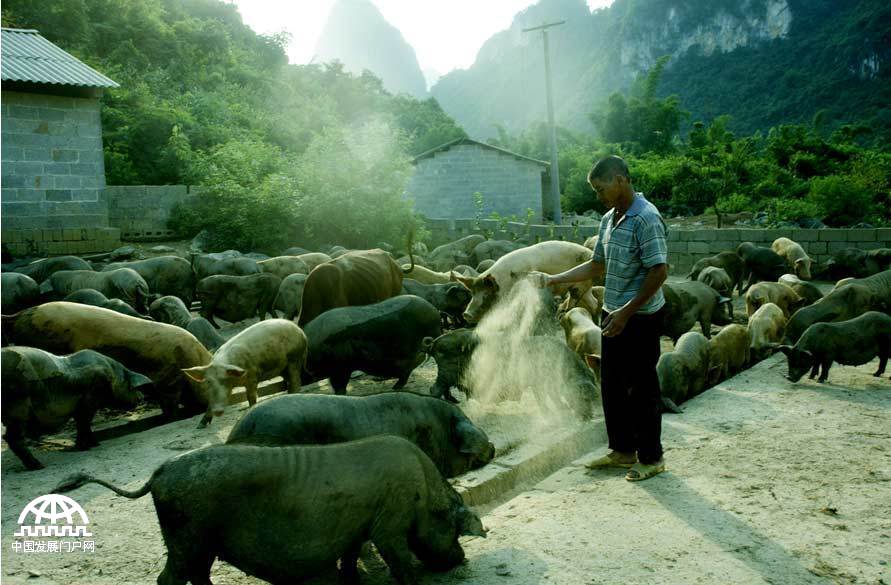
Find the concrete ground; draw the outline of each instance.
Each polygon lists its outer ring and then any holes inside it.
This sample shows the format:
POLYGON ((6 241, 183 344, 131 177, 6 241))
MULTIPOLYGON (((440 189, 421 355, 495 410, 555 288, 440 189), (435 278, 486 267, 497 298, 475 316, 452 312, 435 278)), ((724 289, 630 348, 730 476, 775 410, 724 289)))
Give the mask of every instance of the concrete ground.
POLYGON ((871 376, 878 361, 858 368, 834 367, 826 385, 808 381, 792 384, 783 377, 786 367, 783 356, 775 356, 685 404, 684 414, 663 416, 663 435, 668 471, 640 484, 625 481, 622 470, 600 471, 588 476, 582 464, 605 451, 605 445, 488 513, 483 520, 490 532, 488 538, 467 541, 468 565, 430 583, 516 584, 669 583, 775 583, 891 583, 891 397, 891 381, 871 376))

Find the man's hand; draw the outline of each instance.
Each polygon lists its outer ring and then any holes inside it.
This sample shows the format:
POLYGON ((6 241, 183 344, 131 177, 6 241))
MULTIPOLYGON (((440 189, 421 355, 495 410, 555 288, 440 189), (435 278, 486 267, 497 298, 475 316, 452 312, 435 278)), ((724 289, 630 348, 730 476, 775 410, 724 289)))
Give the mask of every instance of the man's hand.
POLYGON ((602 335, 606 337, 613 337, 619 335, 624 329, 628 321, 634 313, 626 307, 622 307, 622 308, 612 312, 605 318, 602 324, 602 335))
POLYGON ((534 286, 541 288, 545 288, 550 286, 554 283, 551 282, 551 275, 542 272, 536 271, 530 271, 527 276, 531 283, 532 282, 534 286))

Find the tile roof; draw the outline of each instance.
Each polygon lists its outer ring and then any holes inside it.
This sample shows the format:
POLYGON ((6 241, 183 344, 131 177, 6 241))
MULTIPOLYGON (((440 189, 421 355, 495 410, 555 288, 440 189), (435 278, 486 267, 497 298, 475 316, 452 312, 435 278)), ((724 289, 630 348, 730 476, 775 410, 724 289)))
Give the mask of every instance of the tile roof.
POLYGON ((431 157, 436 153, 446 151, 450 148, 457 145, 466 144, 476 145, 500 152, 507 155, 526 161, 549 167, 551 163, 522 155, 493 145, 467 138, 459 138, 443 144, 418 155, 411 160, 414 165, 421 159, 431 157))
POLYGON ((0 33, 0 71, 2 71, 2 81, 16 81, 84 87, 107 88, 120 87, 117 83, 93 69, 46 39, 33 29, 21 29, 1 28, 0 33))

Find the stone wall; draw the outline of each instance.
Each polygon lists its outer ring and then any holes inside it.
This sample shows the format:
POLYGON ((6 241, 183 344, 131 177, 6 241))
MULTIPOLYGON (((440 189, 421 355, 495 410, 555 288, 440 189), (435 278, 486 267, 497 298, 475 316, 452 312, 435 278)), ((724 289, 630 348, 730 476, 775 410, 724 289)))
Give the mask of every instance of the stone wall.
POLYGON ((121 239, 125 241, 146 241, 168 239, 174 235, 167 225, 171 210, 178 204, 188 204, 197 194, 199 188, 182 185, 150 186, 142 186, 110 186, 106 188, 105 194, 108 202, 109 224, 121 230, 121 239))
POLYGON ((504 217, 515 216, 525 219, 530 208, 536 221, 542 218, 542 174, 547 168, 543 165, 475 144, 457 144, 432 156, 417 161, 415 170, 406 189, 406 196, 413 199, 416 211, 430 218, 451 218, 474 217, 479 212, 484 216, 489 216, 493 211, 504 217), (478 211, 474 196, 476 192, 482 193, 482 209, 478 211))
MULTIPOLYGON (((668 236, 669 260, 672 274, 686 274, 699 259, 727 250, 734 250, 741 242, 749 241, 761 246, 769 247, 776 238, 787 237, 799 243, 815 261, 824 262, 839 250, 850 247, 866 250, 884 247, 891 248, 891 228, 859 229, 742 229, 731 228, 727 229, 703 229, 691 230, 669 229, 668 236)), ((581 243, 587 238, 598 233, 598 226, 564 226, 542 225, 492 220, 457 219, 453 220, 427 220, 427 227, 432 231, 433 246, 476 233, 495 239, 520 240, 532 243, 548 240, 563 240, 581 243)))
POLYGON ((99 105, 98 99, 3 91, 0 106, 2 118, 2 212, 4 229, 26 230, 88 228, 108 227, 107 207, 100 195, 105 186, 105 177, 99 105))

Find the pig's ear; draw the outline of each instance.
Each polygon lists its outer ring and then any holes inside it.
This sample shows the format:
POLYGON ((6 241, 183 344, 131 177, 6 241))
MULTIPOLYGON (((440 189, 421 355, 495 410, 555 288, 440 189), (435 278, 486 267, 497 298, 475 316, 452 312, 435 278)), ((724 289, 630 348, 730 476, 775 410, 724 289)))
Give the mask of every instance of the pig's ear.
POLYGON ((477 454, 483 452, 488 443, 488 439, 484 433, 479 429, 466 420, 455 416, 453 420, 454 429, 458 451, 463 454, 477 454))
POLYGON ((425 352, 429 353, 433 346, 434 342, 434 338, 429 336, 422 338, 421 349, 425 352))
POLYGON ((199 383, 203 383, 206 379, 206 375, 209 365, 205 366, 198 366, 181 370, 184 374, 192 380, 199 383))
POLYGON ((454 278, 458 282, 468 289, 472 291, 474 283, 477 279, 473 277, 464 277, 459 274, 454 272, 450 272, 450 278, 454 278))
POLYGON ((231 365, 225 365, 225 376, 232 378, 240 378, 246 374, 245 370, 237 366, 231 365))
POLYGON ((589 368, 596 369, 600 368, 601 364, 601 356, 596 354, 585 354, 585 361, 589 368))
POLYGON ((130 379, 130 384, 131 388, 136 388, 153 384, 153 381, 149 378, 141 374, 135 372, 131 372, 129 377, 130 379))
POLYGON ((497 282, 493 275, 490 274, 483 278, 483 284, 488 287, 492 288, 497 291, 499 287, 497 282))
POLYGON ((477 536, 485 538, 487 534, 487 530, 483 526, 481 521, 477 515, 462 505, 458 510, 458 522, 460 531, 460 535, 469 536, 477 536))
POLYGON ((775 345, 771 344, 769 347, 775 351, 779 351, 788 356, 794 351, 794 347, 787 345, 775 345))
POLYGON ((805 350, 800 350, 799 353, 801 356, 807 358, 807 359, 812 361, 814 358, 813 354, 809 351, 805 350))

